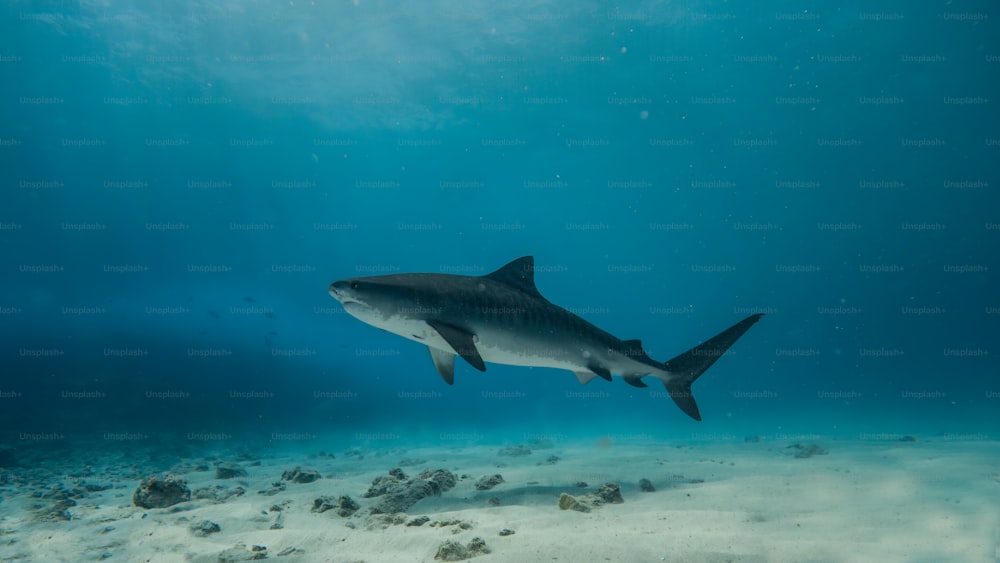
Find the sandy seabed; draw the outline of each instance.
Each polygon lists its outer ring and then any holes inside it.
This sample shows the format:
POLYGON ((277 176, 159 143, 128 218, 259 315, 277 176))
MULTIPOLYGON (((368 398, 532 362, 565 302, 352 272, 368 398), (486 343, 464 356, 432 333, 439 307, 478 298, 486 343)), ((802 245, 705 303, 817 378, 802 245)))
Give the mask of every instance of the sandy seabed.
POLYGON ((290 454, 219 451, 202 456, 179 458, 161 467, 181 479, 193 493, 191 499, 165 508, 142 509, 133 504, 133 493, 144 478, 158 473, 149 454, 63 451, 15 465, 17 450, 8 451, 8 467, 0 468, 0 561, 53 561, 202 562, 256 560, 336 562, 434 561, 441 545, 450 541, 465 546, 480 537, 487 547, 470 553, 472 561, 588 561, 761 562, 894 561, 923 562, 996 561, 1000 520, 1000 444, 993 441, 964 442, 909 436, 906 441, 859 441, 823 439, 797 444, 773 441, 748 442, 536 443, 505 450, 503 445, 379 449, 369 447, 290 454), (421 499, 400 514, 371 514, 380 499, 364 497, 375 479, 398 467, 411 479, 425 470, 446 469, 457 477, 454 487, 421 499), (587 512, 559 509, 561 492, 580 498, 607 483, 618 484, 624 503, 605 503, 587 512), (360 507, 345 517, 333 510, 314 511, 317 498, 335 502, 346 495, 360 507), (297 466, 320 474, 314 482, 300 483, 281 477, 297 466), (219 463, 236 464, 247 475, 220 480, 215 473, 219 463), (481 477, 502 474, 503 482, 488 491, 475 488, 481 477), (641 479, 647 479, 655 491, 642 490, 641 479))

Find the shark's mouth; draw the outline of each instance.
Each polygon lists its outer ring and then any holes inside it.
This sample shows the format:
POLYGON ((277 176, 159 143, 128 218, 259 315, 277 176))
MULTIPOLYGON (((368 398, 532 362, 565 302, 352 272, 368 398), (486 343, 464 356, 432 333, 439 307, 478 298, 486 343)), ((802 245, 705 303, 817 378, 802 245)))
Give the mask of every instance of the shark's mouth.
POLYGON ((348 298, 340 299, 341 304, 348 312, 355 311, 369 311, 373 309, 371 306, 365 303, 348 298))
POLYGON ((349 303, 353 303, 362 305, 366 305, 358 301, 350 296, 344 292, 337 289, 332 288, 328 291, 329 295, 346 306, 349 303))

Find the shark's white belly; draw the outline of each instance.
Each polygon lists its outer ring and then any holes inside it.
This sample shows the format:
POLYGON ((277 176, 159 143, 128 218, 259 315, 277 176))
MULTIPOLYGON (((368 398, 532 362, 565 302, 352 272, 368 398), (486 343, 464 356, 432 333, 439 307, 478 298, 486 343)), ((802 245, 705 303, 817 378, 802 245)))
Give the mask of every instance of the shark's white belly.
POLYGON ((584 369, 583 355, 581 352, 579 362, 570 361, 568 356, 564 359, 557 359, 538 353, 526 348, 522 351, 517 351, 480 342, 477 347, 483 360, 487 362, 517 366, 538 367, 543 367, 576 371, 584 369))
MULTIPOLYGON (((577 371, 585 369, 587 362, 587 353, 582 350, 577 353, 571 351, 560 358, 554 358, 550 346, 546 346, 541 343, 521 341, 515 344, 507 341, 505 332, 478 334, 474 340, 476 348, 484 362, 518 366, 543 367, 577 371)), ((360 320, 377 327, 421 344, 454 354, 454 349, 441 337, 439 333, 422 320, 415 320, 402 317, 390 317, 386 319, 363 318, 359 315, 354 315, 360 320)))

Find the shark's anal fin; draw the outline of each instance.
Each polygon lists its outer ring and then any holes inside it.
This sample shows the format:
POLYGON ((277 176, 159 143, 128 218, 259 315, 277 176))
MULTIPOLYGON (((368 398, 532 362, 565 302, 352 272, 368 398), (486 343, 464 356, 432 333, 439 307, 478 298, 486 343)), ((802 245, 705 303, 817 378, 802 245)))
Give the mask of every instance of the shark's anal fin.
POLYGON ((640 379, 644 376, 624 376, 623 378, 625 382, 632 386, 640 388, 644 388, 648 386, 640 379))
POLYGON ((441 376, 448 385, 452 385, 454 381, 454 354, 433 347, 427 346, 433 362, 437 370, 441 376))
POLYGON ((485 365, 475 345, 474 339, 474 335, 466 330, 454 326, 437 320, 427 320, 427 324, 433 328, 455 351, 459 355, 471 365, 480 371, 486 371, 485 365))

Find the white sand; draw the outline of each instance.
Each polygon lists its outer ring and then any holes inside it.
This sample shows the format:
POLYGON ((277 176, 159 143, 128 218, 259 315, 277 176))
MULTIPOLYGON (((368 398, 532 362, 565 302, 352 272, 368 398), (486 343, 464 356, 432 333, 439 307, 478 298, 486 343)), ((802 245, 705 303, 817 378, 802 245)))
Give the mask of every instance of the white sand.
POLYGON ((90 494, 70 510, 72 521, 37 522, 32 491, 21 469, 9 468, 0 509, 0 561, 74 561, 101 560, 137 562, 217 561, 219 553, 238 544, 266 546, 269 559, 284 561, 433 561, 439 544, 450 539, 466 544, 475 536, 483 538, 492 552, 471 561, 952 561, 995 561, 1000 515, 1000 450, 996 442, 948 442, 930 438, 915 442, 815 440, 830 453, 796 460, 787 442, 681 444, 656 442, 621 444, 559 444, 524 457, 500 457, 496 445, 460 449, 431 448, 392 452, 368 450, 363 460, 336 451, 336 459, 312 456, 259 458, 260 466, 239 462, 250 473, 248 479, 214 480, 214 471, 193 471, 191 466, 205 459, 187 460, 178 469, 192 490, 209 485, 244 486, 248 493, 220 504, 198 499, 166 509, 145 510, 132 506, 131 495, 139 480, 131 476, 127 455, 88 480, 113 482, 116 488, 90 494), (396 525, 371 529, 366 509, 377 500, 361 498, 373 479, 408 458, 426 459, 426 463, 402 469, 412 477, 425 468, 443 468, 471 476, 443 495, 422 500, 408 511, 409 518, 426 515, 433 520, 461 519, 473 528, 396 525), (559 492, 580 495, 610 481, 620 484, 625 501, 583 513, 558 509, 559 492), (256 494, 296 465, 316 469, 327 478, 308 484, 288 483, 286 491, 270 497, 256 494), (310 512, 316 497, 348 495, 363 506, 354 517, 343 518, 330 511, 320 514, 310 512), (491 491, 475 491, 473 484, 480 476, 501 473, 506 481, 491 491), (222 531, 204 538, 193 535, 189 525, 207 519, 219 524, 222 531), (268 508, 284 502, 283 529, 269 529, 278 515, 268 508), (645 476, 658 488, 652 493, 640 492, 637 481, 645 476), (286 548, 299 548, 299 554, 276 556, 286 548), (553 455, 562 459, 551 465, 537 465, 553 455), (502 528, 515 530, 515 535, 499 537, 502 528), (489 506, 489 497, 499 497, 501 506, 489 506), (574 488, 576 481, 587 481, 589 489, 574 488))

